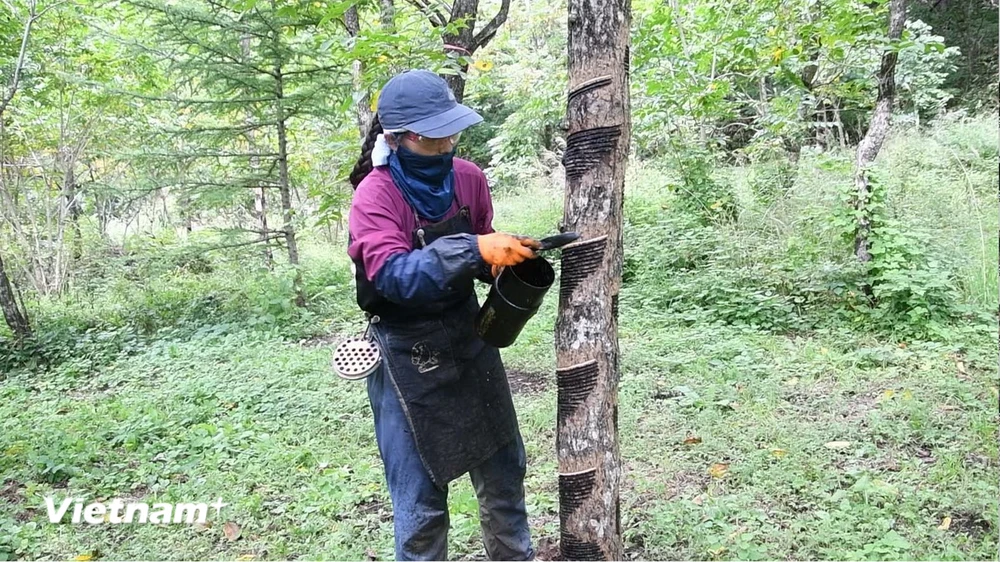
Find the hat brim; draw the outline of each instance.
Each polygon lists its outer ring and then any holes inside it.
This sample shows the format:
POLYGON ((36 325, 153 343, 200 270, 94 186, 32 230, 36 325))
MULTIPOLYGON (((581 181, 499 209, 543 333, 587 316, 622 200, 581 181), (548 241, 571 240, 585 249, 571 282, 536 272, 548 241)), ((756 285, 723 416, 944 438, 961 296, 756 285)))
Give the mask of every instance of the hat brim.
POLYGON ((483 122, 483 117, 469 107, 459 104, 454 107, 440 114, 405 125, 405 129, 429 138, 445 138, 458 133, 473 125, 483 122))

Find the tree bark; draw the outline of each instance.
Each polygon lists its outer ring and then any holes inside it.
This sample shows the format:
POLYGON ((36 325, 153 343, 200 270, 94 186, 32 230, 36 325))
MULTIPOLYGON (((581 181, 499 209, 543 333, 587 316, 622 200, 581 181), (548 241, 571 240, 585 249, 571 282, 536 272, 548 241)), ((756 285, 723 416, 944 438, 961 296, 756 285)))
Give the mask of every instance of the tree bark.
POLYGON ((284 222, 283 227, 289 262, 296 269, 295 280, 296 305, 302 307, 306 302, 302 286, 301 272, 298 267, 299 261, 296 234, 293 221, 294 213, 292 205, 291 188, 288 170, 287 139, 286 123, 287 117, 284 112, 283 101, 284 97, 281 67, 280 63, 275 65, 275 72, 278 150, 279 188, 284 222))
POLYGON ((567 181, 564 209, 564 227, 581 234, 581 240, 563 249, 561 271, 560 306, 556 327, 558 406, 557 448, 559 475, 561 553, 566 560, 622 560, 619 494, 621 479, 618 438, 618 383, 619 379, 618 302, 622 270, 622 227, 624 179, 631 130, 628 76, 630 0, 571 0, 569 4, 569 91, 567 108, 568 138, 563 160, 567 181))
MULTIPOLYGON (((439 27, 452 25, 461 20, 466 24, 456 32, 444 35, 443 42, 446 53, 455 53, 460 56, 471 56, 480 48, 489 43, 506 20, 509 12, 510 0, 502 0, 497 13, 486 25, 477 31, 476 26, 479 4, 479 0, 453 0, 449 19, 446 23, 442 14, 426 0, 410 0, 410 3, 426 12, 432 25, 439 27)), ((457 101, 461 103, 464 97, 464 90, 468 65, 462 62, 458 74, 448 74, 444 77, 455 95, 457 101)))
POLYGON ((76 261, 80 259, 82 255, 82 233, 80 225, 80 219, 81 213, 79 201, 77 199, 77 182, 75 174, 75 154, 71 154, 65 159, 64 166, 64 192, 65 202, 69 215, 73 236, 71 251, 73 260, 76 261))
MULTIPOLYGON (((877 74, 878 90, 875 107, 869 128, 857 149, 854 181, 856 194, 854 203, 858 218, 855 237, 855 255, 860 262, 866 263, 871 260, 870 248, 871 216, 868 206, 871 196, 871 190, 867 173, 869 167, 875 160, 888 134, 895 91, 895 69, 898 57, 895 49, 891 47, 882 54, 880 67, 877 74)), ((906 17, 906 0, 890 0, 889 11, 888 38, 893 42, 900 40, 906 17)))
MULTIPOLYGON (((454 0, 449 23, 453 23, 461 20, 465 20, 465 25, 454 34, 448 34, 443 37, 446 51, 454 50, 460 55, 470 55, 475 52, 476 47, 473 43, 479 0, 454 0), (450 49, 449 46, 457 47, 460 49, 450 49)), ((461 103, 464 96, 465 74, 468 69, 468 64, 460 64, 460 74, 448 74, 445 78, 455 95, 457 101, 461 103)))
POLYGON ((395 22, 395 9, 394 0, 380 0, 380 18, 382 30, 388 33, 394 33, 396 29, 395 22))
MULTIPOLYGON (((363 79, 365 67, 364 62, 360 60, 354 60, 352 64, 352 74, 353 88, 357 98, 355 104, 355 118, 361 139, 365 138, 367 130, 372 118, 371 101, 370 96, 364 85, 363 79)), ((360 23, 357 5, 350 7, 345 13, 344 18, 345 26, 350 36, 356 39, 360 33, 360 23)))
POLYGON ((6 273, 2 258, 0 255, 0 309, 2 309, 5 320, 17 339, 23 339, 31 336, 32 332, 25 312, 19 306, 13 286, 6 273))
MULTIPOLYGON (((254 195, 254 215, 258 222, 260 239, 263 246, 263 256, 268 269, 273 268, 273 253, 269 241, 271 234, 268 223, 267 210, 266 186, 259 182, 253 187, 254 195)), ((249 152, 254 153, 258 152, 257 135, 256 130, 248 127, 254 123, 250 106, 247 106, 245 118, 248 128, 246 135, 249 152)), ((241 48, 244 59, 249 61, 251 57, 251 36, 247 33, 241 40, 241 48)), ((251 177, 259 178, 260 168, 260 157, 255 154, 250 159, 251 177)))

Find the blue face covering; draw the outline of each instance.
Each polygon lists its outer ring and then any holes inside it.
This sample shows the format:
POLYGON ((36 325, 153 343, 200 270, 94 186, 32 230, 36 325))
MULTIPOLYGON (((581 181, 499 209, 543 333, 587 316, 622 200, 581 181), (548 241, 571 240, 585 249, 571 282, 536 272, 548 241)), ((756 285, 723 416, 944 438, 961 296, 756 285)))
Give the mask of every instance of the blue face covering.
POLYGON ((451 208, 454 197, 453 178, 453 166, 454 150, 447 154, 431 156, 419 155, 401 145, 388 156, 389 169, 395 184, 399 187, 407 201, 419 216, 431 220, 440 220, 451 208))

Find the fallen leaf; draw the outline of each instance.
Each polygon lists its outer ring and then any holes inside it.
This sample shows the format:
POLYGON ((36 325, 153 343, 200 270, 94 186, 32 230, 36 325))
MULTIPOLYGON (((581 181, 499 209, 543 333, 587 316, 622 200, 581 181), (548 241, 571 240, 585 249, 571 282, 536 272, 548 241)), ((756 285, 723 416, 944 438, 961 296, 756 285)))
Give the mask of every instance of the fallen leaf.
POLYGON ((794 386, 798 383, 800 379, 797 377, 792 377, 784 381, 785 386, 794 386))
POLYGON ((715 478, 723 478, 726 474, 728 472, 729 464, 725 463, 715 463, 708 469, 708 473, 715 478))
POLYGON ((828 348, 824 347, 821 347, 820 349, 820 353, 824 355, 829 353, 827 352, 829 352, 828 348))
POLYGON ((889 400, 893 398, 895 394, 895 390, 893 389, 888 389, 883 392, 882 396, 883 400, 889 400))
POLYGON ((81 554, 74 557, 74 560, 80 562, 85 562, 89 561, 93 559, 93 556, 90 554, 81 554))
POLYGON ((842 449, 847 447, 851 445, 851 442, 847 441, 832 441, 825 444, 824 446, 829 449, 842 449))
POLYGON ((949 516, 945 516, 941 523, 936 529, 944 531, 949 529, 953 519, 949 516))
POLYGON ((958 370, 961 375, 966 376, 968 375, 965 363, 960 359, 956 359, 956 365, 958 370))
POLYGON ((375 549, 368 548, 370 549, 366 549, 365 555, 369 561, 374 561, 378 559, 377 554, 374 550, 375 549))
POLYGON ((693 498, 692 502, 696 505, 700 506, 703 504, 704 500, 705 499, 703 495, 699 495, 694 498, 693 498))
POLYGON ((909 401, 913 399, 913 395, 912 391, 908 390, 904 390, 902 393, 901 398, 904 401, 909 401))
POLYGON ((244 561, 254 560, 255 556, 252 554, 245 554, 240 556, 237 560, 244 561))
POLYGON ((241 531, 240 527, 236 523, 230 522, 226 522, 223 526, 223 532, 226 538, 231 541, 235 541, 240 537, 241 531))
POLYGON ((774 457, 779 459, 784 458, 787 454, 787 450, 778 448, 776 448, 771 450, 771 453, 774 457))
POLYGON ((194 523, 193 526, 197 531, 202 532, 212 528, 212 522, 210 521, 204 522, 206 523, 198 522, 194 523))
POLYGON ((907 344, 904 342, 900 342, 897 346, 901 349, 905 349, 907 348, 907 344))
POLYGON ((685 439, 684 438, 683 444, 686 445, 693 445, 702 443, 702 439, 700 437, 694 436, 690 436, 685 439))

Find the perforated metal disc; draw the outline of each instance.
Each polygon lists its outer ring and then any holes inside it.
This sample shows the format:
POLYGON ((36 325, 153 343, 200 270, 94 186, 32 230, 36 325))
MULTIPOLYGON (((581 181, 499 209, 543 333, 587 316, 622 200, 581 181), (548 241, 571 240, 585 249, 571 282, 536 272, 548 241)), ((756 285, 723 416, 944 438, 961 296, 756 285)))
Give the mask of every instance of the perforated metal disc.
POLYGON ((341 343, 334 352, 332 360, 332 365, 335 372, 341 377, 348 380, 358 380, 369 376, 377 367, 381 360, 381 353, 375 343, 361 338, 350 338, 341 343))

